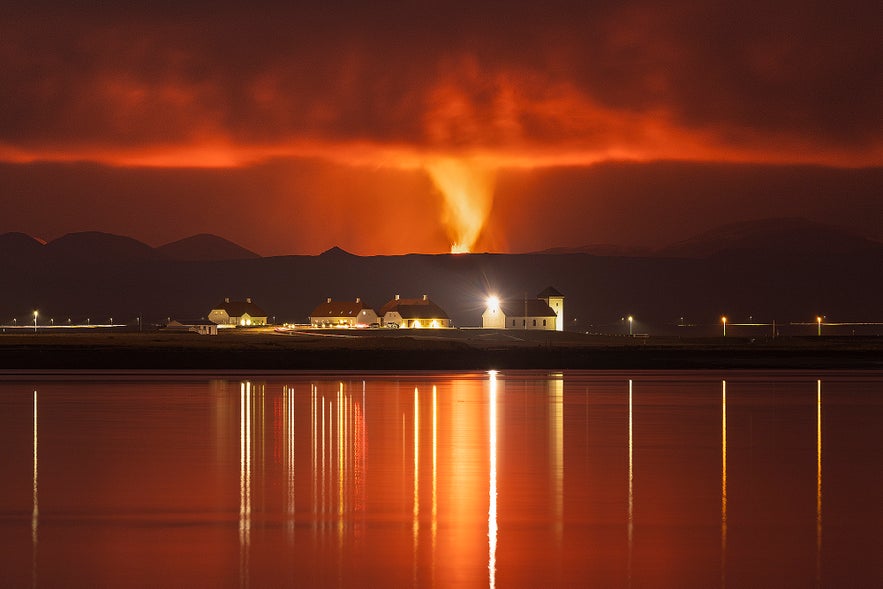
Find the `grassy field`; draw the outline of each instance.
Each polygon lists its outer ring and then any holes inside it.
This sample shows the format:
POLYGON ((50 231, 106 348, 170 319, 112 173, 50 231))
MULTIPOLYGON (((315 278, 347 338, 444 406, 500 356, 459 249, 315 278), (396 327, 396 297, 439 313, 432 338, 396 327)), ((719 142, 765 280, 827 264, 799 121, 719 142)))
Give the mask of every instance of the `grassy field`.
POLYGON ((216 337, 179 332, 134 333, 107 329, 103 330, 0 333, 0 370, 99 369, 321 370, 377 370, 598 369, 883 369, 883 338, 809 337, 797 338, 753 339, 726 337, 701 339, 606 337, 563 332, 468 329, 431 330, 313 330, 278 333, 272 329, 224 330, 216 337))

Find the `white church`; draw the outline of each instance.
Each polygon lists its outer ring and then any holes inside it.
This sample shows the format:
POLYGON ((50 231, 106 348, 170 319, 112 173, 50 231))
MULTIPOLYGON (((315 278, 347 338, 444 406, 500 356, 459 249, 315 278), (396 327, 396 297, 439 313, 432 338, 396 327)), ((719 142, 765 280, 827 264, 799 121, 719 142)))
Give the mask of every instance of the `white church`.
POLYGON ((564 331, 564 295, 552 287, 548 287, 532 299, 526 297, 520 298, 512 298, 502 301, 495 297, 489 297, 487 301, 487 307, 482 315, 482 327, 497 329, 519 329, 564 331))

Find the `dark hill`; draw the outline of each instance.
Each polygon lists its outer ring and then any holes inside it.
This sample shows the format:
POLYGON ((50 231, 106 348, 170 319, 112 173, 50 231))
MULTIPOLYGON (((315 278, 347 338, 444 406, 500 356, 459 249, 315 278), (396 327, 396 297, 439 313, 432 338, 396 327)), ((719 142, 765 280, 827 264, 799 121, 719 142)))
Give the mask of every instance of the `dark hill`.
POLYGON ((586 246, 572 247, 557 247, 544 250, 535 253, 558 255, 563 254, 585 254, 597 256, 616 257, 644 257, 652 255, 651 251, 645 248, 620 246, 611 244, 595 244, 586 246))
MULTIPOLYGON (((550 285, 564 293, 567 329, 606 333, 628 333, 623 317, 633 314, 637 333, 683 332, 678 323, 704 325, 708 335, 719 334, 721 314, 729 316, 735 335, 741 329, 735 324, 751 322, 813 322, 817 314, 826 315, 826 321, 883 321, 880 303, 883 288, 883 249, 871 244, 860 252, 838 246, 822 253, 781 256, 760 248, 778 244, 754 238, 755 249, 707 249, 719 257, 605 257, 582 253, 356 256, 336 249, 317 256, 291 256, 215 261, 182 261, 164 258, 141 242, 104 234, 79 234, 56 241, 43 249, 66 255, 43 256, 39 264, 20 265, 0 255, 0 276, 11 276, 0 290, 0 323, 39 309, 42 317, 72 317, 74 321, 112 317, 134 324, 138 315, 149 321, 165 321, 168 317, 203 318, 218 300, 251 298, 279 322, 305 323, 310 310, 330 296, 337 300, 363 299, 378 308, 399 293, 405 299, 426 294, 446 311, 456 326, 479 326, 486 296, 533 297, 550 285), (111 252, 117 262, 88 266, 84 261, 107 260, 111 252), (722 264, 719 251, 730 251, 722 264)), ((830 232, 827 243, 837 244, 840 234, 830 232)))
POLYGON ((228 240, 212 234, 199 234, 159 246, 156 250, 169 259, 187 261, 211 261, 253 259, 261 257, 260 255, 228 240))
POLYGON ((31 236, 20 232, 10 232, 8 233, 0 234, 0 256, 9 258, 16 257, 28 257, 39 254, 43 248, 43 243, 31 236))
POLYGON ((86 232, 70 233, 48 243, 45 247, 45 253, 53 262, 76 263, 95 265, 150 261, 162 259, 162 255, 153 248, 133 238, 95 231, 86 232))
POLYGON ((730 224, 709 231, 659 250, 656 255, 667 257, 702 258, 736 252, 751 252, 774 256, 852 254, 883 250, 883 244, 852 234, 841 228, 797 218, 779 218, 730 224))

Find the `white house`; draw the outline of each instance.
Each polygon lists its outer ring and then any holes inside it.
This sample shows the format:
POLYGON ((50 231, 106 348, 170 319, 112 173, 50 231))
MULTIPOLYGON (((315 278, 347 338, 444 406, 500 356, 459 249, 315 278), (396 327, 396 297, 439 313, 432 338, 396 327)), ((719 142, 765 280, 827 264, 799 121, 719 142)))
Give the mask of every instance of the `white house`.
POLYGON ((564 298, 562 294, 550 286, 533 299, 523 298, 519 299, 514 298, 501 301, 495 297, 490 297, 487 302, 487 307, 482 315, 482 327, 500 329, 563 330, 564 298))
POLYGON ((388 327, 417 328, 444 328, 451 327, 451 321, 445 311, 425 295, 418 299, 403 299, 397 294, 394 298, 385 304, 381 309, 379 314, 382 318, 383 324, 388 327))
POLYGON ((219 325, 228 327, 239 326, 261 326, 267 324, 267 314, 249 298, 244 301, 232 301, 226 297, 223 302, 215 306, 210 312, 208 316, 209 320, 219 325))
POLYGON ((333 301, 330 297, 314 308, 310 315, 310 322, 313 328, 326 327, 330 328, 337 327, 347 327, 368 326, 378 322, 378 315, 372 308, 368 307, 358 298, 353 301, 333 301))

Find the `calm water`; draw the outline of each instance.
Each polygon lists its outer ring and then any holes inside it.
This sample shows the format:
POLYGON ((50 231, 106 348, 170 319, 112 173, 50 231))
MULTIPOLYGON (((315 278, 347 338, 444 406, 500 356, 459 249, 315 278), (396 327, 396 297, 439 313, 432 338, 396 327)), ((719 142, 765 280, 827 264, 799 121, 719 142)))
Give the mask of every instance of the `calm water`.
POLYGON ((509 372, 502 373, 310 374, 259 376, 187 374, 0 375, 0 442, 4 461, 0 489, 0 585, 13 587, 175 586, 516 587, 565 586, 618 587, 874 587, 883 584, 879 530, 883 517, 883 374, 767 372, 687 373, 509 372))

